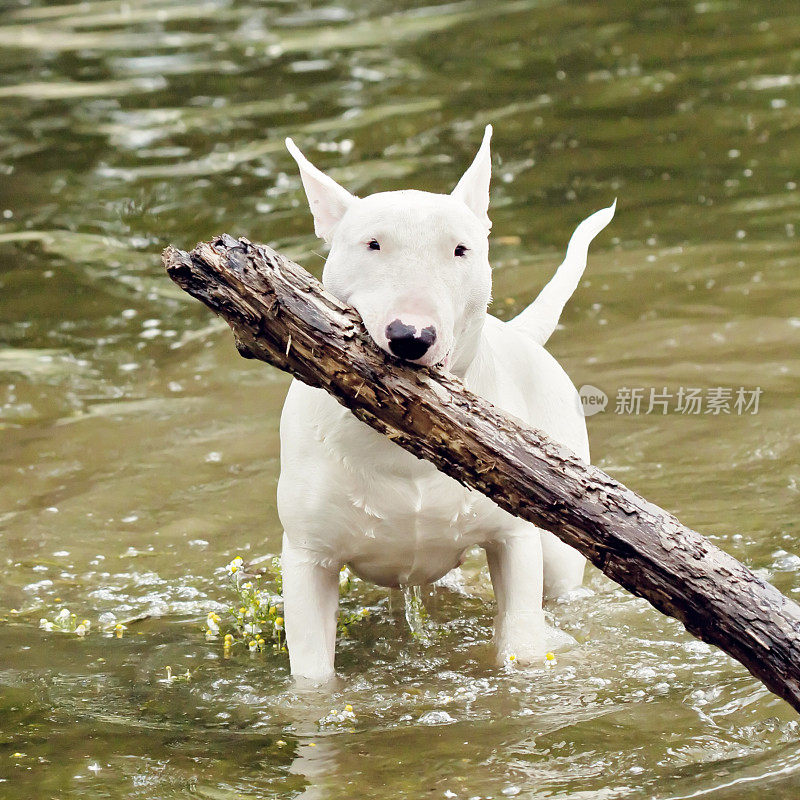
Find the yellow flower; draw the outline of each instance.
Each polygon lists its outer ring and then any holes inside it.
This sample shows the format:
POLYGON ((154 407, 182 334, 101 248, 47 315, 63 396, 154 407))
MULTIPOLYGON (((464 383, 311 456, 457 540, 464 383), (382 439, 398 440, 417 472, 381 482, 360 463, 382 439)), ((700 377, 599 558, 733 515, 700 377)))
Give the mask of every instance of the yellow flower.
POLYGON ((283 626, 284 621, 282 617, 276 617, 274 624, 276 629, 280 630, 283 626))
POLYGON ((348 704, 345 707, 345 711, 350 712, 354 711, 352 705, 348 704))

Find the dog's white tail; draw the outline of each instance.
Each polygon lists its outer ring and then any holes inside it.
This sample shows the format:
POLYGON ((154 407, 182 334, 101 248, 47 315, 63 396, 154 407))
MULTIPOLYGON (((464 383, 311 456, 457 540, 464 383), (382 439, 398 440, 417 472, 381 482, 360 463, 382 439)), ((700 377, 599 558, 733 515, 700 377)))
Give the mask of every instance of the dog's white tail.
POLYGON ((522 329, 540 344, 544 345, 555 329, 565 305, 577 287, 586 266, 588 248, 594 237, 607 226, 614 216, 616 205, 616 199, 612 205, 596 212, 582 222, 575 230, 570 240, 565 258, 553 277, 531 304, 509 323, 522 329))

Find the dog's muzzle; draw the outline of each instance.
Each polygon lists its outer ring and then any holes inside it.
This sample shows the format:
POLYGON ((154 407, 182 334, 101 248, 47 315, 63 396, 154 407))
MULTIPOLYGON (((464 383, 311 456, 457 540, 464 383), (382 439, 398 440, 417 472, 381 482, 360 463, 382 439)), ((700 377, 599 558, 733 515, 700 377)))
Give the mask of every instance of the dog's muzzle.
POLYGON ((405 360, 414 361, 422 357, 436 341, 436 329, 432 326, 427 326, 418 331, 415 326, 405 324, 400 319, 396 319, 387 326, 385 331, 389 347, 393 355, 405 360))

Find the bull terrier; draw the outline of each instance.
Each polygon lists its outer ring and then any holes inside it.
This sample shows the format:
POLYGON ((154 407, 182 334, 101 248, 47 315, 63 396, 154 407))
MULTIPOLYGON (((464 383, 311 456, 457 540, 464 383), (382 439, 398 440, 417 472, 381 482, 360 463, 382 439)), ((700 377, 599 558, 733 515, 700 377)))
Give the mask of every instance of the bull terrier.
MULTIPOLYGON (((464 487, 362 423, 325 391, 294 380, 289 388, 280 423, 281 464, 277 507, 283 528, 282 559, 285 627, 292 674, 319 684, 334 676, 340 567, 347 564, 357 576, 386 587, 430 584, 459 565, 469 549, 479 545, 485 551, 496 601, 495 640, 498 660, 524 664, 540 660, 548 648, 542 599, 560 595, 582 584, 585 559, 557 537, 507 513, 482 494, 464 487)), ((326 289, 358 311, 371 338, 388 356, 432 369, 454 372, 469 389, 589 460, 588 434, 577 391, 563 369, 544 347, 584 270, 590 241, 612 220, 617 202, 585 219, 572 234, 563 263, 532 304, 507 323, 489 314, 491 271, 488 254, 491 125, 487 127, 477 156, 449 195, 412 190, 381 192, 359 199, 310 163, 290 138, 285 144, 297 163, 318 236, 331 245, 321 278, 326 289)))

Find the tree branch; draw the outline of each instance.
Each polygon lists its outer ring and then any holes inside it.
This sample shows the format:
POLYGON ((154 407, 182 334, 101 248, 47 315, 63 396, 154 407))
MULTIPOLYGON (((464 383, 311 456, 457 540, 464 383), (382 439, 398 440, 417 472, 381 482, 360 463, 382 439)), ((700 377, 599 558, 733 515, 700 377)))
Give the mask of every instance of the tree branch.
POLYGON ((800 607, 698 533, 538 431, 505 414, 468 390, 451 374, 396 362, 383 354, 366 333, 356 312, 333 297, 309 273, 269 248, 225 235, 186 253, 169 246, 162 257, 172 280, 229 322, 241 355, 270 363, 313 386, 325 389, 362 421, 463 484, 480 491, 509 512, 550 531, 583 554, 606 575, 631 592, 648 600, 656 609, 681 621, 690 633, 730 654, 771 690, 800 711, 800 607))

